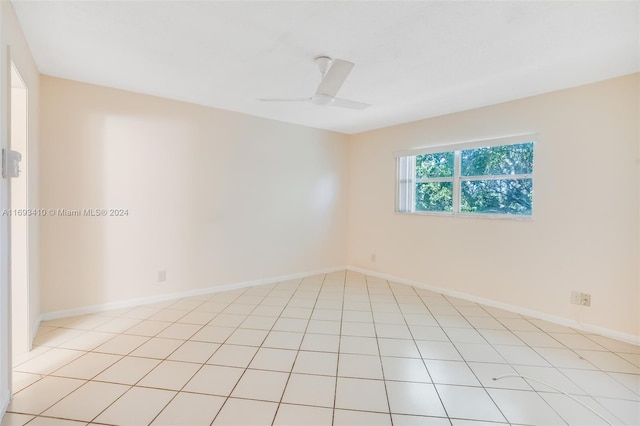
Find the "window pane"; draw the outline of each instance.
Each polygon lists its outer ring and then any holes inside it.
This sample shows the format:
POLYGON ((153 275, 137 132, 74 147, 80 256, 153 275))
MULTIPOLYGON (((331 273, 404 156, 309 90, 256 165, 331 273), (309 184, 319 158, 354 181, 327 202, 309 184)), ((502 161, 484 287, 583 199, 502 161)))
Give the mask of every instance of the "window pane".
POLYGON ((499 180, 473 180, 461 182, 461 211, 469 213, 502 214, 531 215, 532 209, 533 179, 501 179, 499 180))
POLYGON ((416 156, 416 178, 423 178, 452 177, 454 172, 454 152, 444 152, 442 153, 436 153, 420 155, 416 156))
POLYGON ((505 175, 518 174, 528 174, 533 172, 533 142, 520 144, 490 147, 465 150, 461 151, 461 176, 505 175))
POLYGON ((416 211, 436 211, 451 212, 453 209, 453 182, 429 182, 425 183, 416 183, 416 198, 415 202, 416 206, 416 211))

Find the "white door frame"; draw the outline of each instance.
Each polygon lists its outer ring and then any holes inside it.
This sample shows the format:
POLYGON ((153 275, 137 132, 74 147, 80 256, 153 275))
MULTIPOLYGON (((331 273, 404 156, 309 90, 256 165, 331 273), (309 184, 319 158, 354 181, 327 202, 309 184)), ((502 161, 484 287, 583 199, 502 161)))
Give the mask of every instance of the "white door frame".
MULTIPOLYGON (((10 266, 11 257, 10 250, 11 246, 10 223, 10 216, 0 215, 0 389, 1 398, 0 403, 0 415, 4 415, 11 398, 12 380, 11 315, 11 296, 10 285, 11 281, 10 266)), ((0 103, 0 147, 8 149, 10 130, 10 110, 9 106, 10 76, 10 65, 11 61, 10 50, 7 45, 6 53, 0 57, 0 103), (7 94, 3 100, 3 94, 7 94)), ((0 210, 10 209, 10 184, 8 179, 4 178, 0 175, 0 210)), ((5 41, 1 40, 0 50, 5 41)))
MULTIPOLYGON (((12 317, 12 353, 19 355, 24 355, 30 351, 32 339, 30 321, 29 242, 29 227, 30 215, 20 217, 12 217, 10 225, 11 229, 10 249, 11 253, 11 276, 10 280, 12 317), (20 288, 16 287, 16 279, 21 281, 20 288), (18 343, 19 349, 13 346, 18 343), (15 247, 18 243, 22 246, 15 247), (17 332, 21 336, 16 336, 17 332)), ((29 143, 28 118, 28 93, 29 89, 15 62, 11 61, 10 66, 11 70, 10 81, 10 125, 9 148, 22 153, 21 172, 18 178, 10 180, 10 208, 14 210, 18 208, 29 209, 28 149, 29 143), (16 106, 24 110, 20 113, 25 122, 13 123, 18 116, 14 110, 14 95, 24 96, 24 105, 16 106), (18 133, 19 144, 14 145, 14 136, 16 129, 14 125, 19 126, 24 135, 18 133), (25 197, 20 204, 16 203, 16 197, 25 197), (17 90, 24 90, 24 94, 19 94, 17 90), (16 85, 14 78, 18 80, 16 85), (21 191, 16 191, 17 187, 21 191)))

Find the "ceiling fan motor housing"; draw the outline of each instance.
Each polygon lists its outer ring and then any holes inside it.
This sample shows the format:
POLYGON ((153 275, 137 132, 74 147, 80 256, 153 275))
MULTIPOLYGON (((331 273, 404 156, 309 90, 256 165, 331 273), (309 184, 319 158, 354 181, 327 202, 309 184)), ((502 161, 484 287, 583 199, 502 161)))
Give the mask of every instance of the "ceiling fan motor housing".
POLYGON ((315 61, 323 77, 324 76, 325 76, 327 72, 333 61, 333 59, 327 56, 319 56, 315 58, 315 61))

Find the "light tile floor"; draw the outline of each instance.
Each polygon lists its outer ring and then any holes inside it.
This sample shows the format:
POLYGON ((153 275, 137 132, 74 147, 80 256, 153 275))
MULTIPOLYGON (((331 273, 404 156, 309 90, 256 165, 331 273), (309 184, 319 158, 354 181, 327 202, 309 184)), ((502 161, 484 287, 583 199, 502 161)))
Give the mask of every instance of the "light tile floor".
POLYGON ((607 423, 569 397, 539 381, 565 391, 601 414, 611 424, 640 425, 640 351, 637 346, 427 291, 350 272, 337 273, 107 312, 43 322, 31 353, 15 365, 13 379, 15 396, 1 425, 66 425, 97 424, 120 425, 450 425, 511 424, 534 425, 598 425, 607 423), (533 379, 513 377, 493 380, 502 375, 523 375, 533 379))

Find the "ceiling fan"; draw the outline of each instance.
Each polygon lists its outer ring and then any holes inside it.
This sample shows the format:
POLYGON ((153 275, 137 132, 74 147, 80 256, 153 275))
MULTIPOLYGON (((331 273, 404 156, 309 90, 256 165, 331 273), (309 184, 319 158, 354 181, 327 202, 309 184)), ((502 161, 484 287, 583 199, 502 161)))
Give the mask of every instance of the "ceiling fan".
POLYGON ((268 102, 310 102, 319 106, 330 106, 361 110, 371 106, 368 104, 351 100, 336 97, 337 93, 350 73, 355 64, 345 60, 339 59, 335 59, 325 56, 319 56, 314 59, 322 75, 322 79, 314 95, 310 97, 300 98, 260 98, 259 101, 268 102))

